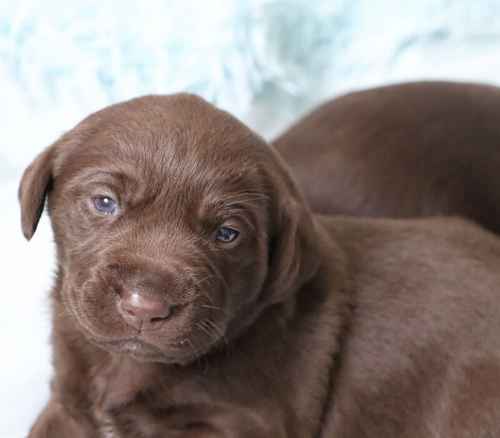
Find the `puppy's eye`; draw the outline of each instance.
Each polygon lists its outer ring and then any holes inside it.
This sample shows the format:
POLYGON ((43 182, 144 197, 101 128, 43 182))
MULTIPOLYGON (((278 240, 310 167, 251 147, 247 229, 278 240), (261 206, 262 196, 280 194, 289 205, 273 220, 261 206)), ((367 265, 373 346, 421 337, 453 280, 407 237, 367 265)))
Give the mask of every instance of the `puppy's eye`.
POLYGON ((228 243, 233 241, 238 237, 240 233, 236 230, 229 227, 223 226, 221 226, 217 231, 215 237, 216 240, 223 243, 228 243))
POLYGON ((94 207, 99 213, 108 215, 112 215, 116 214, 118 206, 116 201, 112 198, 108 196, 95 196, 92 200, 94 207))

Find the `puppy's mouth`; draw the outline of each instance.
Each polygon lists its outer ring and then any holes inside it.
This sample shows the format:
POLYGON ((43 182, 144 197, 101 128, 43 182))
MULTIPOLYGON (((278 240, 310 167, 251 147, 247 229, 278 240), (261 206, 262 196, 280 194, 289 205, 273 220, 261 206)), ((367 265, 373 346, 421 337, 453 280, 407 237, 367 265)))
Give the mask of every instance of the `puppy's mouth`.
POLYGON ((199 348, 195 348, 193 341, 187 338, 165 345, 160 348, 152 344, 145 341, 138 336, 124 339, 100 341, 92 341, 96 344, 107 351, 119 354, 126 354, 141 362, 157 362, 169 364, 186 364, 193 361, 199 356, 201 352, 199 348))
MULTIPOLYGON (((172 345, 173 349, 168 348, 169 354, 165 352, 165 349, 161 349, 153 345, 142 340, 138 337, 134 337, 130 338, 110 341, 102 341, 96 342, 100 347, 112 352, 122 354, 127 354, 140 361, 149 362, 153 361, 162 362, 173 362, 179 360, 173 355, 174 350, 181 350, 182 344, 179 342, 172 345)), ((179 351, 175 351, 175 356, 179 355, 179 351)))

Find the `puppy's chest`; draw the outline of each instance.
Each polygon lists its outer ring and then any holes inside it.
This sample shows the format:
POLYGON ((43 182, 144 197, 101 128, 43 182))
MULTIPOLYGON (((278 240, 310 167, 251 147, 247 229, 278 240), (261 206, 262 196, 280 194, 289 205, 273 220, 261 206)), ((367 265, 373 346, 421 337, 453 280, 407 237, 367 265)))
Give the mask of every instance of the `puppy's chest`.
POLYGON ((139 363, 125 358, 114 360, 97 370, 92 381, 92 395, 93 415, 101 438, 144 438, 155 437, 170 430, 178 431, 188 427, 193 418, 203 421, 203 407, 210 405, 210 401, 202 385, 197 384, 196 379, 187 379, 183 372, 178 372, 173 368, 152 364, 139 363))
MULTIPOLYGON (((91 380, 91 400, 93 408, 93 414, 101 438, 120 438, 124 436, 123 429, 120 424, 124 422, 123 416, 130 417, 130 410, 137 410, 137 405, 149 405, 148 399, 144 399, 145 394, 150 391, 158 377, 155 372, 155 365, 136 363, 126 358, 113 358, 106 364, 96 369, 91 380)), ((128 422, 146 421, 147 419, 135 418, 127 418, 128 422)))

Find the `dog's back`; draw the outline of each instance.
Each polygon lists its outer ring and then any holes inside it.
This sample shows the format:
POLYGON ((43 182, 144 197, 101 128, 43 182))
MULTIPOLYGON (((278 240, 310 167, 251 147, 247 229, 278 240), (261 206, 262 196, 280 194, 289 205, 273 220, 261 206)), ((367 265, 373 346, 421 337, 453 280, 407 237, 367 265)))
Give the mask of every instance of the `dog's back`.
POLYGON ((459 215, 475 220, 493 231, 500 232, 500 180, 498 171, 500 164, 500 88, 484 85, 442 82, 418 82, 382 87, 349 94, 327 102, 299 121, 273 142, 291 168, 313 209, 322 213, 377 217, 417 217, 443 215, 459 215))

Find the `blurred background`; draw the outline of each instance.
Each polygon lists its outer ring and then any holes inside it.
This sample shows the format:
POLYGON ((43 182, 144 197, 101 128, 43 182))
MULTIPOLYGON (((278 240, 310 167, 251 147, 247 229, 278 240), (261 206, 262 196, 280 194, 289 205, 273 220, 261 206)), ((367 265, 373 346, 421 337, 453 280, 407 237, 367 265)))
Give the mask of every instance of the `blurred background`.
POLYGON ((186 0, 112 1, 77 0, 73 1, 0 0, 0 241, 4 249, 0 253, 1 290, 0 321, 0 438, 20 438, 25 436, 32 422, 48 398, 50 374, 50 310, 47 297, 54 268, 52 238, 47 218, 43 219, 37 233, 29 244, 21 236, 16 192, 19 179, 24 168, 36 154, 89 113, 109 104, 143 94, 189 91, 199 94, 234 114, 270 140, 288 124, 320 101, 354 89, 416 79, 448 79, 500 83, 500 2, 495 0, 320 0, 190 1, 186 0))

